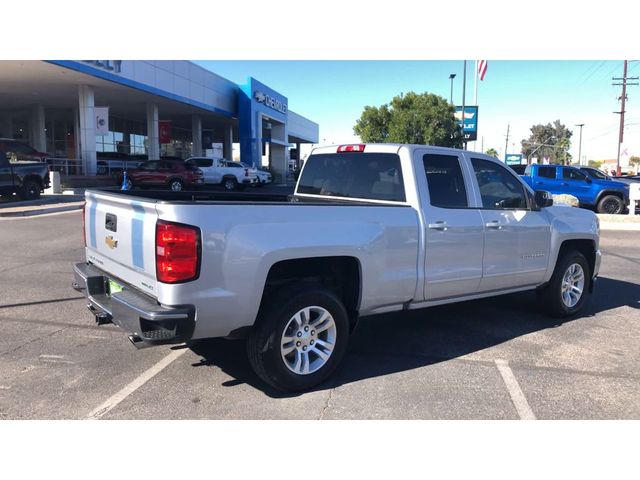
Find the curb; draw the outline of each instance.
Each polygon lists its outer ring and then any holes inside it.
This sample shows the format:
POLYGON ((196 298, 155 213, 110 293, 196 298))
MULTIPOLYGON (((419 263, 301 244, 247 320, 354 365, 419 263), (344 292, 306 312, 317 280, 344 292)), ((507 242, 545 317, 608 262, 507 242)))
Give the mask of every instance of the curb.
POLYGON ((603 231, 640 231, 640 223, 607 222, 600 222, 600 230, 603 231))
POLYGON ((30 210, 24 210, 12 212, 4 212, 0 211, 0 218, 6 218, 25 217, 34 216, 52 213, 56 213, 69 211, 78 210, 82 209, 82 205, 68 205, 59 207, 38 209, 30 210))

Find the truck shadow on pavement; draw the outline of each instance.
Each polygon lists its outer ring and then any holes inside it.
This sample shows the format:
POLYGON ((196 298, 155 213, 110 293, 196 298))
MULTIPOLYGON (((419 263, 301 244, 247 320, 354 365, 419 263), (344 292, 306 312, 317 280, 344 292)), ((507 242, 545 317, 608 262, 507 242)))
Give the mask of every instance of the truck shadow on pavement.
MULTIPOLYGON (((541 312, 533 291, 407 312, 379 315, 361 319, 351 338, 346 356, 338 370, 324 383, 312 391, 326 390, 361 380, 419 368, 453 359, 497 345, 527 334, 595 316, 599 313, 625 306, 640 308, 640 285, 608 278, 599 278, 590 302, 579 316, 566 319, 552 318, 541 312)), ((246 356, 244 342, 219 339, 194 342, 188 346, 203 359, 192 366, 215 366, 236 380, 224 382, 223 386, 230 387, 246 383, 274 398, 285 398, 298 396, 305 393, 285 393, 277 391, 266 385, 252 371, 246 356)))

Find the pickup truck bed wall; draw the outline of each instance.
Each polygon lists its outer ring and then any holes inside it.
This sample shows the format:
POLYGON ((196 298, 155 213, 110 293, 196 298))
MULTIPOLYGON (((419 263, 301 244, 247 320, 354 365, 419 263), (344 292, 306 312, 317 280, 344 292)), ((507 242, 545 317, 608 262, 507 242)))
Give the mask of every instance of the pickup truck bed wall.
POLYGON ((193 339, 227 335, 233 330, 253 323, 255 314, 259 307, 269 270, 280 261, 321 257, 351 257, 357 260, 362 278, 376 278, 376 282, 363 282, 359 298, 359 312, 364 315, 384 305, 408 302, 415 297, 418 275, 419 220, 415 211, 407 206, 290 202, 255 204, 243 203, 241 216, 228 202, 156 201, 119 193, 91 191, 87 193, 87 255, 89 260, 125 282, 154 297, 163 305, 199 304, 198 316, 206 312, 208 322, 197 316, 193 339), (199 278, 189 283, 173 285, 155 282, 155 251, 142 246, 155 244, 155 224, 157 219, 200 226, 202 234, 202 263, 199 278), (124 220, 118 223, 118 234, 105 230, 104 219, 108 212, 122 219, 134 216, 131 228, 124 220), (117 235, 121 240, 117 248, 110 249, 104 238, 117 235))

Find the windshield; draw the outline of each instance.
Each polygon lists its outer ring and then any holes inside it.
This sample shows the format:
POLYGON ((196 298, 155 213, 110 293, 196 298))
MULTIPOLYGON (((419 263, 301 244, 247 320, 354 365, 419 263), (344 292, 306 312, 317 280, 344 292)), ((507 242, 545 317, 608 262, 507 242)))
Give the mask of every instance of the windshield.
POLYGON ((337 153, 311 155, 307 161, 298 184, 297 193, 354 198, 405 202, 405 194, 399 155, 390 153, 337 153))

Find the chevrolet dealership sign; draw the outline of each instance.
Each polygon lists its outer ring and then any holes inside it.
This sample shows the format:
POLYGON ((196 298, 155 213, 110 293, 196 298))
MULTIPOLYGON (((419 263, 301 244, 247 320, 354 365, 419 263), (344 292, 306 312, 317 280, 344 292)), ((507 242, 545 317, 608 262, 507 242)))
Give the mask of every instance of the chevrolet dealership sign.
POLYGON ((287 105, 283 102, 259 90, 254 92, 254 98, 257 102, 262 104, 279 112, 286 115, 287 111, 287 105))

